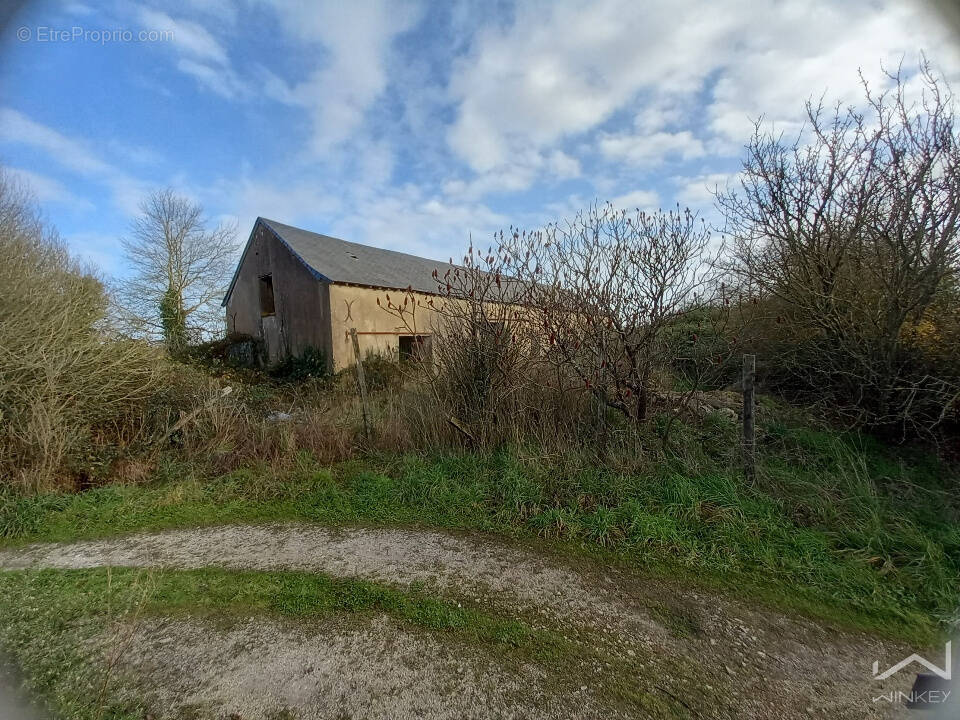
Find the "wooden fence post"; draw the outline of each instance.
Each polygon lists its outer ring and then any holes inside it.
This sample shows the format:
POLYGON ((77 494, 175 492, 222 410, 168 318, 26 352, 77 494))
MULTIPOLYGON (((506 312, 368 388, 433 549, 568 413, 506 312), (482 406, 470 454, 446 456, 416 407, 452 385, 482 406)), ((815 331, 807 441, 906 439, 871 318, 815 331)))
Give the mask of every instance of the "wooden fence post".
POLYGON ((232 386, 227 386, 222 389, 219 394, 210 399, 203 405, 196 408, 188 414, 181 413, 181 418, 159 439, 158 444, 162 444, 175 433, 185 427, 191 421, 197 417, 203 410, 211 407, 219 400, 223 399, 232 392, 232 386))
POLYGON ((746 353, 743 357, 742 393, 743 450, 744 472, 745 478, 748 483, 753 483, 756 471, 755 460, 755 448, 756 444, 755 431, 755 355, 746 353))
POLYGON ((350 332, 355 357, 356 371, 361 403, 365 439, 369 441, 370 436, 369 419, 365 381, 363 365, 360 353, 358 338, 356 329, 351 327, 350 332))

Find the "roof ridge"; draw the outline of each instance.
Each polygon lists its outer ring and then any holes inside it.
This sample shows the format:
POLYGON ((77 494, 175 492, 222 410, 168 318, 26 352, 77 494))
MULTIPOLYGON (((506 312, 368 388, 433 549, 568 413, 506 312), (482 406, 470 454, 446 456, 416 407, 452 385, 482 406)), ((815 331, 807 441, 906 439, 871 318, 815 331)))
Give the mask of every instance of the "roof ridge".
POLYGON ((348 245, 382 252, 391 253, 421 260, 449 265, 451 260, 443 260, 417 255, 403 251, 389 248, 385 248, 343 239, 332 235, 321 233, 267 218, 259 217, 258 219, 268 224, 274 225, 278 225, 301 232, 327 239, 332 240, 348 245))
POLYGON ((352 285, 401 291, 410 290, 432 295, 442 295, 441 286, 445 270, 463 267, 448 261, 442 261, 384 248, 351 242, 259 216, 255 222, 223 303, 227 304, 258 228, 262 226, 318 280, 327 283, 352 285))
POLYGON ((410 289, 430 294, 438 294, 438 283, 436 276, 450 265, 447 261, 423 257, 400 251, 352 242, 259 216, 257 221, 271 233, 320 280, 328 282, 399 290, 410 289))

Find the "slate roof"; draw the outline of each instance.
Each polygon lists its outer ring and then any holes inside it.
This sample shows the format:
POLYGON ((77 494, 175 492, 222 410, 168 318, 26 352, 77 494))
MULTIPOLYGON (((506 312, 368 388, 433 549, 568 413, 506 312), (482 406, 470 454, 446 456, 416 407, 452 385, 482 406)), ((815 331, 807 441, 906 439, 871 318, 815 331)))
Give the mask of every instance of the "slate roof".
MULTIPOLYGON (((438 282, 431 276, 435 269, 442 275, 449 267, 449 263, 420 257, 400 252, 363 245, 312 232, 261 217, 257 219, 254 229, 261 223, 290 249, 318 279, 331 282, 394 289, 406 289, 411 286, 414 290, 436 294, 438 290, 438 282)), ((232 292, 243 259, 242 257, 223 302, 225 307, 232 292)))

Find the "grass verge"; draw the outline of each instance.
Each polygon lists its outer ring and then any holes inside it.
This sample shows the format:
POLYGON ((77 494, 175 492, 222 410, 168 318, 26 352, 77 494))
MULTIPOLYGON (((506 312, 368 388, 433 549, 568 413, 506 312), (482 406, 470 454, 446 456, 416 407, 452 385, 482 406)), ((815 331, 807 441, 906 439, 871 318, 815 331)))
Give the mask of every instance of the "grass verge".
POLYGON ((376 455, 326 468, 302 453, 281 473, 262 466, 207 479, 189 465, 170 461, 149 485, 107 486, 80 493, 6 498, 0 510, 0 533, 8 543, 100 537, 130 531, 226 523, 301 520, 332 524, 399 524, 490 531, 521 538, 536 538, 552 547, 725 588, 810 615, 919 642, 931 642, 954 622, 960 601, 960 508, 955 470, 928 455, 888 448, 870 439, 811 429, 769 413, 762 428, 758 484, 746 486, 736 468, 736 428, 717 417, 698 428, 679 425, 673 445, 684 450, 659 456, 656 461, 624 471, 574 456, 544 457, 525 447, 487 453, 376 455))

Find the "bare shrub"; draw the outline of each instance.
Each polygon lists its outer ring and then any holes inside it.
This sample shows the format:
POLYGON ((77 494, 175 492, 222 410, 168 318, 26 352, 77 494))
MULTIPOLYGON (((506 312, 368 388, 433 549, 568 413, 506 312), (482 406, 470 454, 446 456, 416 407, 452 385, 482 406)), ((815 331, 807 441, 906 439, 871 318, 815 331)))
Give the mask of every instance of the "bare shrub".
POLYGON ((717 386, 733 347, 728 330, 731 292, 719 282, 709 231, 689 210, 631 214, 606 205, 591 208, 564 225, 555 224, 536 232, 499 234, 496 247, 480 253, 471 245, 462 262, 437 273, 438 298, 426 298, 410 291, 399 298, 386 297, 385 308, 403 322, 408 332, 432 332, 433 354, 420 368, 440 412, 470 443, 523 442, 532 440, 547 448, 595 438, 606 446, 613 423, 607 416, 607 407, 640 424, 647 419, 654 400, 667 409, 681 408, 697 389, 717 386))
POLYGON ((732 268, 744 290, 756 296, 771 318, 769 351, 776 354, 774 380, 796 391, 793 396, 817 401, 847 418, 852 424, 901 429, 904 433, 923 432, 940 423, 959 397, 960 364, 955 347, 937 363, 918 340, 926 323, 928 342, 939 324, 930 311, 947 300, 956 284, 960 254, 960 151, 951 96, 924 63, 918 79, 923 91, 918 104, 909 101, 907 83, 900 74, 892 75, 893 89, 876 93, 864 83, 867 112, 807 102, 807 124, 792 143, 757 126, 748 147, 739 186, 717 197, 735 243, 732 268))
POLYGON ((431 352, 413 360, 411 366, 434 402, 433 411, 426 410, 422 400, 410 394, 405 397, 406 412, 414 412, 420 428, 427 431, 424 442, 432 443, 451 436, 470 445, 492 445, 533 440, 552 445, 576 433, 583 395, 545 362, 543 332, 530 313, 530 288, 509 272, 511 259, 505 246, 480 251, 471 244, 460 265, 452 263, 443 271, 434 271, 439 293, 430 299, 409 291, 396 298, 386 294, 383 307, 397 317, 411 334, 430 332, 431 352), (439 415, 442 426, 438 427, 428 418, 439 415))
MULTIPOLYGON (((181 394, 186 407, 200 411, 169 441, 181 454, 209 472, 223 473, 254 465, 265 465, 276 471, 286 471, 294 468, 301 453, 309 452, 317 462, 332 463, 349 459, 356 449, 360 420, 359 401, 342 388, 325 383, 318 386, 311 382, 301 384, 250 385, 240 382, 230 384, 231 392, 224 395, 224 381, 207 378, 199 373, 186 381, 189 391, 181 394)), ((179 401, 169 396, 163 405, 172 411, 179 401)), ((186 415, 190 411, 182 409, 170 414, 168 423, 179 414, 186 415)))
POLYGON ((631 213, 608 204, 591 208, 565 224, 554 224, 535 234, 514 232, 506 240, 512 273, 526 288, 525 302, 546 347, 545 359, 601 401, 639 423, 648 419, 652 402, 677 391, 686 393, 715 384, 732 350, 725 327, 729 320, 731 293, 720 281, 715 261, 718 249, 711 244, 710 230, 688 209, 631 213), (708 347, 701 339, 708 337, 713 341, 708 347))
POLYGON ((8 484, 31 489, 48 487, 99 438, 136 430, 142 405, 160 381, 161 369, 155 352, 144 344, 112 337, 104 323, 108 302, 101 280, 72 260, 56 233, 44 223, 28 191, 0 171, 0 275, 0 414, 0 471, 8 484))

